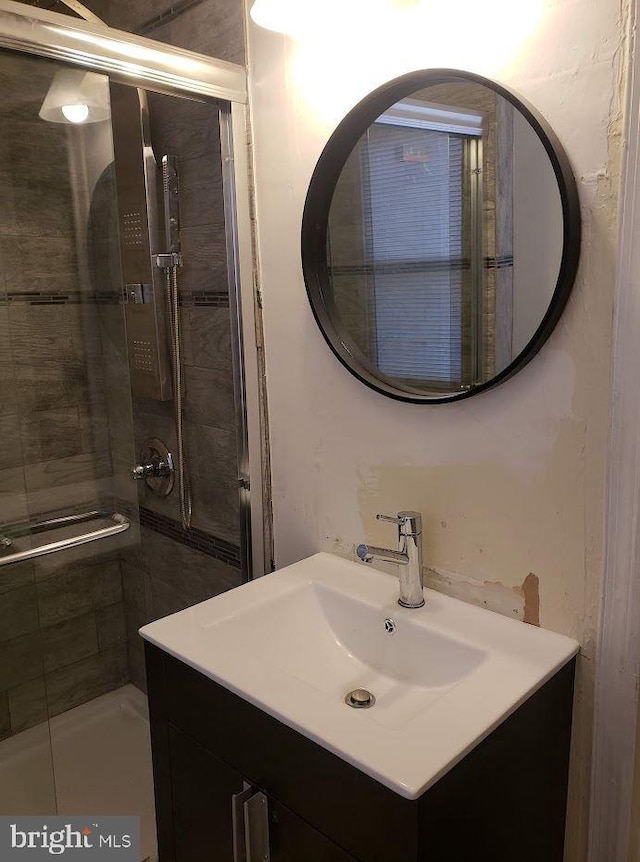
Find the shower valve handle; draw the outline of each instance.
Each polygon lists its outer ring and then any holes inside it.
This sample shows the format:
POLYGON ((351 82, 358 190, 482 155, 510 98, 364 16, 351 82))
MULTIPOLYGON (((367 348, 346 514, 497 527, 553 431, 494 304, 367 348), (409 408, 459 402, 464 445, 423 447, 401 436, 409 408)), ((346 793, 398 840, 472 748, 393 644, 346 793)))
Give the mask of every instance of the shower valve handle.
POLYGON ((156 478, 169 476, 173 471, 173 465, 165 461, 155 461, 150 463, 135 465, 132 469, 132 478, 136 480, 144 480, 148 478, 156 478))

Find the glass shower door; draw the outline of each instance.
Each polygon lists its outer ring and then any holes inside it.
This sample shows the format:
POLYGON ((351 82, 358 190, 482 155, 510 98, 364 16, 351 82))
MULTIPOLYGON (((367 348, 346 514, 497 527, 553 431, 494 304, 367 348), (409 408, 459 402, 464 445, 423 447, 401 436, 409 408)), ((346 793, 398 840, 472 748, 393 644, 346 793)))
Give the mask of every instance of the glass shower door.
MULTIPOLYGON (((44 681, 43 657, 38 638, 39 623, 33 562, 23 561, 0 568, 0 726, 0 813, 5 814, 44 814, 55 811, 55 787, 44 681)), ((5 294, 0 311, 0 384, 2 391, 0 407, 0 516, 2 523, 28 520, 26 489, 19 434, 19 422, 12 394, 11 360, 8 324, 8 311, 5 294)), ((0 534, 0 544, 8 541, 4 534, 0 534)))
POLYGON ((53 814, 66 808, 59 792, 65 781, 54 770, 56 739, 51 739, 51 726, 63 715, 128 682, 126 634, 119 549, 138 541, 136 488, 129 475, 134 459, 130 388, 122 298, 122 284, 107 77, 5 50, 0 53, 0 814, 53 814))

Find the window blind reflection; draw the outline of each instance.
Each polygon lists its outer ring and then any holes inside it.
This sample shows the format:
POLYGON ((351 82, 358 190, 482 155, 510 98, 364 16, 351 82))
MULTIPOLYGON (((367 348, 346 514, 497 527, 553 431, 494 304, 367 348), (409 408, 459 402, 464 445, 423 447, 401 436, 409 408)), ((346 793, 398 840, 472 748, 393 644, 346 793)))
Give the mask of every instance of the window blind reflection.
POLYGON ((463 138, 446 133, 376 124, 369 129, 365 149, 366 166, 371 214, 367 246, 373 271, 376 330, 377 364, 383 373, 408 380, 459 381, 461 377, 462 312, 463 164, 463 138))

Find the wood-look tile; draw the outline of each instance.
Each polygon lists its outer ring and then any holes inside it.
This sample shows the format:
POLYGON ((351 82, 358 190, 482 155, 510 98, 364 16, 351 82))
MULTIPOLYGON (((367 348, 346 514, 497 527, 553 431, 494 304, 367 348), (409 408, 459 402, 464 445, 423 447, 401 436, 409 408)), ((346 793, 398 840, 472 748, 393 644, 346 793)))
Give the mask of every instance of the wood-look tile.
POLYGON ((188 364, 204 368, 217 369, 229 375, 230 380, 233 374, 232 363, 231 324, 229 308, 221 307, 191 307, 189 311, 189 323, 191 343, 191 350, 188 364))
POLYGON ((177 612, 195 603, 186 598, 183 592, 178 589, 178 585, 173 585, 157 578, 151 576, 150 581, 151 609, 151 615, 152 621, 177 612))
POLYGON ((95 611, 99 647, 102 652, 109 648, 125 643, 127 639, 127 634, 124 602, 119 603, 100 608, 95 611))
POLYGON ((173 414, 173 402, 156 402, 157 406, 153 410, 149 410, 146 406, 140 407, 139 402, 135 405, 133 418, 135 447, 138 454, 148 439, 154 437, 161 438, 171 450, 175 451, 176 442, 175 421, 173 414))
POLYGON ((2 596, 6 593, 27 585, 35 583, 35 573, 33 561, 29 560, 16 563, 13 563, 2 568, 2 575, 0 578, 0 603, 2 600, 2 596))
POLYGON ((49 711, 50 716, 54 716, 125 684, 128 680, 127 646, 123 644, 98 653, 75 663, 61 668, 46 675, 49 711))
POLYGON ((230 3, 225 0, 213 0, 191 8, 178 17, 145 34, 150 37, 169 44, 199 52, 241 65, 245 64, 245 45, 242 3, 230 3))
POLYGON ((146 671, 143 645, 140 639, 128 642, 128 666, 130 681, 143 692, 147 692, 146 671))
POLYGON ((218 121, 218 111, 216 105, 169 97, 149 92, 151 135, 156 152, 175 154, 179 160, 179 168, 182 160, 195 158, 210 159, 220 152, 220 143, 218 121))
MULTIPOLYGON (((126 588, 125 583, 130 573, 136 570, 144 573, 148 573, 148 559, 144 551, 143 546, 146 540, 145 536, 152 533, 147 527, 140 527, 140 541, 136 544, 123 548, 120 553, 120 559, 122 568, 123 588, 126 588), (125 574, 125 566, 128 570, 125 574)), ((141 602, 137 602, 138 606, 143 606, 141 602)), ((135 577, 133 582, 135 583, 135 577)))
POLYGON ((28 520, 28 512, 27 499, 25 487, 24 468, 20 466, 7 469, 0 470, 0 525, 20 521, 28 520))
POLYGON ((40 635, 37 631, 0 644, 0 691, 6 690, 43 675, 43 668, 40 635))
POLYGON ((111 27, 130 32, 134 32, 146 22, 160 14, 164 10, 170 8, 170 4, 156 0, 136 0, 135 4, 127 0, 92 0, 91 7, 94 12, 111 27))
POLYGON ((39 628, 39 621, 36 594, 36 588, 34 582, 10 591, 4 592, 0 601, 0 643, 4 642, 35 631, 39 628))
POLYGON ((54 671, 60 668, 96 654, 99 650, 95 615, 91 612, 62 621, 42 628, 42 641, 43 663, 45 673, 54 671))
MULTIPOLYGON (((16 412, 16 403, 14 395, 14 372, 10 341, 9 306, 0 304, 0 414, 16 412)), ((3 272, 3 265, 0 261, 0 298, 4 297, 3 272)))
POLYGON ((137 608, 131 605, 126 605, 125 612, 126 638, 129 642, 135 642, 141 637, 138 632, 140 628, 155 618, 151 613, 137 608))
MULTIPOLYGON (((44 123, 38 116, 40 95, 35 95, 30 103, 21 93, 19 98, 10 101, 24 105, 25 109, 22 117, 13 113, 12 122, 4 124, 0 153, 4 158, 3 164, 9 168, 11 176, 16 180, 39 182, 52 186, 69 185, 66 127, 57 128, 53 125, 44 123), (48 157, 42 158, 41 153, 46 153, 48 157)), ((20 74, 20 87, 25 86, 25 77, 23 69, 20 74)), ((3 105, 3 113, 6 117, 7 99, 3 105)), ((48 88, 48 83, 44 88, 45 95, 48 88)))
POLYGON ((185 227, 192 227, 209 224, 219 224, 224 222, 224 206, 221 162, 218 153, 207 153, 201 157, 188 157, 186 153, 181 156, 179 166, 180 194, 180 210, 181 224, 185 227))
POLYGON ((53 409, 76 406, 87 401, 89 394, 89 384, 85 361, 79 358, 55 360, 26 358, 15 364, 13 381, 15 401, 20 409, 27 411, 53 409))
POLYGON ((25 465, 25 480, 28 493, 45 489, 72 485, 88 481, 101 479, 111 475, 111 462, 110 455, 108 451, 100 453, 93 453, 74 455, 25 465))
POLYGON ((23 463, 23 453, 19 431, 20 427, 19 417, 17 413, 5 412, 0 412, 0 470, 21 466, 23 463))
POLYGON ((0 692, 0 740, 1 740, 11 735, 11 724, 7 692, 0 692))
POLYGON ((195 442, 195 455, 192 460, 193 525, 205 531, 237 544, 240 539, 240 501, 238 483, 238 469, 235 431, 200 425, 192 425, 189 430, 195 442))
POLYGON ((194 291, 199 289, 212 290, 226 290, 228 283, 225 224, 221 222, 216 224, 206 224, 182 229, 181 235, 184 264, 180 274, 180 283, 194 291), (209 282, 205 285, 191 284, 191 269, 195 271, 203 270, 208 273, 209 282))
POLYGON ((240 545, 241 539, 239 504, 235 502, 233 497, 229 496, 230 504, 226 507, 221 505, 219 501, 224 500, 222 493, 216 495, 216 499, 210 500, 207 496, 207 484, 202 482, 201 477, 194 477, 193 484, 194 511, 198 512, 193 516, 193 526, 211 535, 215 536, 236 546, 240 545))
POLYGON ((37 582, 38 606, 42 625, 53 624, 82 614, 94 609, 122 602, 122 587, 119 561, 115 560, 104 564, 90 566, 79 564, 37 582))
POLYGON ((78 274, 75 242, 72 235, 51 237, 20 235, 16 236, 0 235, 0 247, 4 260, 4 271, 7 289, 31 292, 47 289, 55 289, 78 290, 78 274), (54 286, 46 288, 47 284, 54 286))
POLYGON ((20 434, 18 438, 22 445, 23 458, 24 464, 30 464, 77 455, 84 451, 79 416, 77 406, 53 410, 30 411, 23 414, 20 420, 20 434))
POLYGON ((71 361, 89 356, 99 356, 101 352, 100 332, 96 317, 97 311, 95 306, 84 306, 80 304, 42 305, 33 305, 22 303, 11 303, 9 317, 11 333, 11 346, 14 364, 26 359, 36 359, 49 360, 55 359, 71 361))
POLYGON ((185 369, 185 414, 187 422, 214 427, 225 428, 229 430, 235 429, 235 408, 233 382, 230 374, 215 368, 201 368, 188 365, 185 369))
POLYGON ((3 194, 3 205, 0 217, 0 234, 11 234, 23 236, 39 236, 43 237, 72 236, 74 232, 73 211, 70 185, 61 178, 57 181, 51 182, 30 181, 28 177, 18 176, 15 182, 8 190, 6 203, 3 194))
POLYGON ((26 683, 13 687, 7 692, 11 725, 11 732, 15 734, 27 729, 47 720, 47 702, 44 675, 26 683))
POLYGON ((225 591, 239 584, 239 571, 204 553, 195 550, 158 533, 153 533, 153 540, 146 549, 148 554, 152 600, 152 610, 154 617, 158 617, 159 583, 169 586, 175 596, 164 594, 169 606, 176 610, 192 605, 225 591))
POLYGON ((134 607, 144 612, 149 606, 148 589, 147 583, 148 581, 148 575, 146 571, 139 566, 132 565, 124 559, 121 562, 123 593, 124 601, 127 607, 134 607))

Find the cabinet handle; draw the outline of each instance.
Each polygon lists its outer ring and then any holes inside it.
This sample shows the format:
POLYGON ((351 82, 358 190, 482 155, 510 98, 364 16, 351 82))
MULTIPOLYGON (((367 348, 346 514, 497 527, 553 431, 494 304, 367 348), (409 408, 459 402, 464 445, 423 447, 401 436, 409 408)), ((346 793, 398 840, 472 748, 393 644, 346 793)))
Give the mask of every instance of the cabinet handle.
POLYGON ((232 826, 233 848, 233 862, 247 862, 247 853, 245 835, 245 811, 244 806, 254 793, 254 788, 249 785, 245 782, 243 791, 232 796, 232 826))
POLYGON ((270 862, 268 807, 268 800, 265 794, 257 790, 245 781, 243 789, 240 793, 232 795, 232 820, 233 858, 234 862, 270 862))
POLYGON ((268 800, 265 794, 261 792, 257 792, 246 801, 243 806, 245 814, 245 830, 246 858, 247 862, 270 862, 268 806, 268 800))

